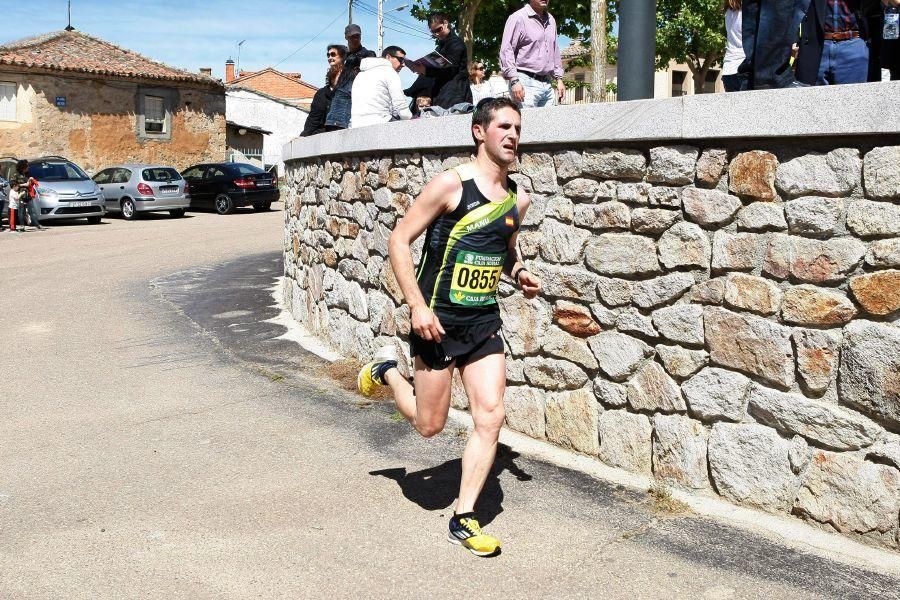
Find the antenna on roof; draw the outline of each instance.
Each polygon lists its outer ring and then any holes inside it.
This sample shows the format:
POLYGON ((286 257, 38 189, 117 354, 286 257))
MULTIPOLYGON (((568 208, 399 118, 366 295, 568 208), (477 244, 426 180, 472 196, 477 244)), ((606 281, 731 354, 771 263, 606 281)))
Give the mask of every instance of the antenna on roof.
POLYGON ((67 31, 73 31, 76 29, 72 26, 71 21, 71 0, 68 0, 68 24, 66 28, 64 29, 67 31))

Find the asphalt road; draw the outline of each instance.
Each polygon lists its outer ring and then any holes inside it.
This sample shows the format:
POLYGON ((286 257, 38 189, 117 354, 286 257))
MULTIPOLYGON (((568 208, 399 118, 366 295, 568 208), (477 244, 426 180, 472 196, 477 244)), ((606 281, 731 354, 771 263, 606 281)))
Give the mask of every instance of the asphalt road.
POLYGON ((390 404, 367 405, 326 377, 323 361, 278 338, 285 329, 266 321, 278 315, 270 290, 280 273, 281 213, 231 215, 193 214, 179 221, 157 216, 131 223, 109 218, 103 225, 54 225, 48 233, 0 234, 0 296, 4 310, 0 341, 0 598, 492 597, 691 598, 900 598, 900 578, 885 572, 815 556, 709 518, 656 512, 645 495, 503 450, 479 506, 489 531, 505 541, 501 556, 482 560, 445 541, 446 523, 455 495, 465 431, 454 426, 432 440, 420 440, 406 424, 392 420, 390 404))

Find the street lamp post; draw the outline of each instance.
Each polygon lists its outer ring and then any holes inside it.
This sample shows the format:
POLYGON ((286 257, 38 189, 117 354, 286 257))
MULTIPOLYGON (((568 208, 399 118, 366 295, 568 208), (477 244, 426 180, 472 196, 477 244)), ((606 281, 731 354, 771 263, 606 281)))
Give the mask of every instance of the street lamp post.
MULTIPOLYGON (((377 28, 378 32, 378 56, 380 57, 383 50, 384 14, 384 0, 378 0, 377 9, 377 14, 378 24, 377 28)), ((405 4, 392 9, 388 9, 388 12, 400 12, 409 7, 405 4)))
POLYGON ((618 100, 631 100, 651 98, 654 96, 654 80, 656 53, 655 35, 656 29, 656 0, 629 0, 619 4, 619 17, 620 21, 618 59, 618 100))

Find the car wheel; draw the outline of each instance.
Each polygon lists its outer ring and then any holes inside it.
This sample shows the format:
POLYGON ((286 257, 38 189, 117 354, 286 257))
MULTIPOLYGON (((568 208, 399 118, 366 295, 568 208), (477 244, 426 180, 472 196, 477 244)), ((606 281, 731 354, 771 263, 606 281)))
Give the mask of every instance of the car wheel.
POLYGON ((225 193, 221 193, 215 197, 215 201, 214 204, 216 212, 221 215, 231 214, 235 208, 233 200, 225 193))
POLYGON ((259 212, 263 212, 270 211, 271 209, 271 203, 261 203, 259 204, 254 204, 253 207, 254 211, 259 212))
POLYGON ((92 217, 87 217, 87 221, 88 223, 94 225, 99 224, 103 221, 101 216, 90 216, 92 217))
POLYGON ((174 209, 169 211, 170 216, 173 218, 180 218, 184 216, 187 210, 183 209, 174 209))
POLYGON ((126 220, 133 220, 136 218, 137 214, 136 208, 133 200, 127 198, 121 201, 121 211, 122 217, 126 220))

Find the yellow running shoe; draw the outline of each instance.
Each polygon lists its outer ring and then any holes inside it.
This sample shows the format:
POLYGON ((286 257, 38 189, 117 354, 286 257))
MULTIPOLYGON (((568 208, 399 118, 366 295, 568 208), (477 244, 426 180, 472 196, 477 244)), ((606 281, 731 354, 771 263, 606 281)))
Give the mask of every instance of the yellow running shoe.
POLYGON ((450 519, 449 526, 448 541, 466 548, 475 555, 481 557, 488 557, 498 555, 501 550, 501 544, 499 540, 483 533, 478 522, 473 513, 467 513, 459 515, 455 515, 450 519))
POLYGON ((379 349, 373 358, 373 361, 365 365, 359 373, 357 382, 360 393, 364 396, 371 397, 380 386, 386 385, 386 381, 383 378, 388 369, 397 367, 397 357, 396 350, 393 345, 387 345, 379 349))

